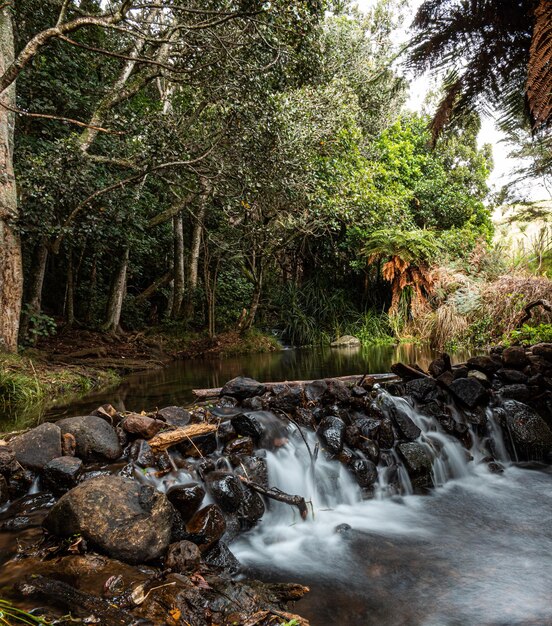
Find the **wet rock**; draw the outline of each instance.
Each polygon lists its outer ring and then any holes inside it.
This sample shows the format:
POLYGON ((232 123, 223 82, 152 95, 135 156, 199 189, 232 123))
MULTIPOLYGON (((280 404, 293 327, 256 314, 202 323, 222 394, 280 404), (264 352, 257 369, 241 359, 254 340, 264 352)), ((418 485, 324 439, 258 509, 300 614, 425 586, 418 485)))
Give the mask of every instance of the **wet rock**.
POLYGON ((477 370, 471 370, 468 375, 468 378, 473 378, 477 380, 485 387, 489 387, 491 383, 487 375, 484 373, 477 370))
POLYGON ((266 460, 263 456, 259 456, 261 451, 254 456, 238 455, 232 459, 236 468, 235 473, 256 483, 268 489, 268 469, 266 460))
POLYGON ((401 406, 391 405, 389 408, 389 416, 402 437, 407 440, 412 440, 417 439, 420 435, 421 431, 415 424, 405 410, 401 406))
POLYGON ((334 532, 337 534, 346 536, 351 534, 352 528, 349 524, 345 523, 343 523, 338 525, 334 528, 334 532))
POLYGON ((170 407, 165 407, 157 412, 157 415, 162 419, 168 424, 178 427, 182 427, 187 425, 190 421, 191 417, 190 413, 181 407, 175 406, 168 406, 170 407))
POLYGON ((137 440, 130 446, 130 458, 138 465, 144 468, 149 467, 154 467, 156 463, 156 456, 153 452, 149 444, 144 440, 137 440))
POLYGON ((437 378, 446 372, 451 370, 451 363, 450 356, 444 353, 439 357, 432 361, 429 366, 428 370, 431 376, 437 378))
POLYGON ((168 499, 186 523, 197 511, 205 496, 205 491, 201 485, 197 483, 187 483, 170 487, 166 493, 168 499))
POLYGON ((239 435, 251 437, 256 444, 262 447, 272 448, 276 442, 286 437, 286 426, 275 414, 270 411, 254 411, 252 412, 244 412, 232 418, 232 424, 235 430, 239 435))
POLYGON ((61 456, 61 430, 57 425, 50 423, 44 423, 27 432, 17 436, 10 440, 9 446, 15 454, 16 459, 23 467, 37 471, 41 470, 47 463, 53 459, 61 456))
MULTIPOLYGON (((351 448, 344 445, 340 452, 338 453, 337 458, 342 464, 348 465, 357 457, 351 448)), ((334 454, 330 454, 330 458, 334 458, 334 454)))
POLYGON ((25 468, 18 464, 16 469, 13 470, 9 476, 8 483, 8 488, 11 500, 21 497, 27 494, 35 478, 34 473, 30 470, 25 468))
POLYGON ((513 369, 508 369, 500 368, 496 373, 497 377, 503 381, 510 384, 523 384, 527 383, 528 379, 527 375, 519 370, 513 369))
MULTIPOLYGON (((468 376, 469 372, 469 368, 466 366, 455 366, 452 371, 453 376, 452 379, 455 380, 461 378, 465 378, 468 376)), ((449 385, 451 381, 450 381, 445 384, 449 385)))
POLYGON ((530 399, 532 395, 528 386, 523 384, 512 384, 508 385, 504 385, 500 390, 500 394, 502 398, 515 399, 513 400, 525 401, 530 399))
POLYGON ((509 432, 519 452, 527 452, 537 455, 542 455, 552 449, 552 432, 545 422, 534 409, 516 400, 508 400, 503 403, 502 407, 509 432))
POLYGON ((193 441, 187 441, 178 445, 177 448, 185 457, 200 458, 205 457, 213 453, 217 448, 217 436, 216 431, 199 436, 194 437, 193 441))
POLYGON ((374 441, 370 439, 361 439, 357 447, 357 449, 361 452, 372 462, 377 465, 379 461, 380 453, 378 444, 374 441))
POLYGON ((211 473, 206 477, 205 482, 207 490, 222 510, 229 513, 236 512, 239 508, 241 504, 243 496, 243 491, 241 486, 241 482, 237 477, 232 474, 227 472, 216 471, 211 473))
POLYGON ((532 348, 532 353, 537 356, 544 358, 547 362, 552 362, 552 343, 541 343, 535 344, 532 348))
POLYGON ((241 413, 242 411, 241 407, 236 406, 237 402, 234 398, 229 398, 235 403, 231 406, 221 405, 219 400, 219 404, 211 408, 210 411, 211 415, 225 421, 241 413))
POLYGON ((62 434, 70 433, 75 437, 77 448, 77 455, 85 461, 100 459, 114 460, 119 458, 122 452, 119 440, 116 432, 114 428, 104 420, 95 416, 81 416, 60 420, 57 424, 61 430, 62 434))
POLYGON ((253 527, 257 521, 261 519, 265 512, 265 507, 263 499, 259 494, 245 485, 242 485, 243 491, 243 498, 238 511, 238 517, 242 529, 248 529, 253 527))
POLYGON ((327 388, 325 396, 329 399, 334 400, 340 403, 346 403, 350 401, 351 397, 351 392, 345 383, 339 380, 335 379, 329 379, 327 382, 327 388))
POLYGON ((220 395, 223 396, 229 396, 241 400, 250 397, 262 395, 266 390, 266 386, 253 379, 239 376, 226 383, 222 389, 220 395))
POLYGON ((203 554, 203 562, 213 568, 223 570, 231 574, 235 574, 238 573, 241 567, 238 560, 231 551, 225 542, 219 541, 203 554))
POLYGON ((91 414, 106 420, 113 425, 115 424, 119 417, 118 411, 110 404, 104 404, 99 407, 90 413, 91 414))
POLYGON ((233 426, 231 421, 227 419, 227 420, 220 423, 216 432, 218 442, 223 445, 235 439, 236 437, 236 432, 233 426))
POLYGON ((198 511, 186 524, 186 529, 189 535, 188 539, 199 546, 199 549, 204 552, 214 545, 220 539, 224 533, 226 528, 226 524, 223 513, 219 507, 215 504, 211 504, 198 511))
POLYGON ((437 382, 431 378, 421 378, 408 381, 404 384, 404 393, 412 397, 415 401, 420 403, 435 400, 441 397, 442 393, 438 386, 437 382))
POLYGON ((482 355, 480 356, 475 356, 468 359, 467 364, 468 368, 472 370, 474 369, 479 371, 483 373, 490 378, 502 367, 501 363, 496 357, 494 358, 490 356, 482 355))
POLYGON ((286 385, 282 385, 283 389, 279 390, 270 400, 270 406, 275 409, 288 413, 290 413, 303 404, 303 390, 299 387, 290 387, 286 385))
POLYGON ((318 428, 317 433, 323 444, 328 451, 333 454, 338 454, 342 450, 346 426, 342 419, 336 416, 326 416, 321 422, 318 428))
POLYGON ((10 474, 17 467, 17 463, 15 453, 9 446, 4 445, 0 447, 0 474, 5 476, 10 474))
POLYGON ((63 456, 75 456, 76 452, 76 440, 74 436, 70 433, 66 433, 62 435, 62 452, 63 456))
POLYGON ((377 482, 378 476, 376 465, 371 461, 364 459, 355 459, 350 463, 349 468, 361 488, 365 489, 369 489, 377 482))
POLYGON ((454 397, 467 407, 471 409, 475 408, 477 405, 482 404, 487 400, 488 394, 484 386, 477 379, 473 378, 461 378, 453 381, 449 387, 449 390, 454 397))
POLYGON ((431 485, 432 460, 430 455, 425 446, 417 442, 401 443, 397 447, 398 452, 404 463, 405 467, 414 486, 419 487, 427 487, 431 485))
POLYGON ((9 488, 8 483, 5 477, 0 473, 0 505, 5 504, 10 498, 9 488))
POLYGON ((44 467, 42 476, 45 486, 57 494, 65 492, 77 485, 82 470, 83 464, 81 459, 75 457, 63 456, 48 462, 44 467))
POLYGON ((518 369, 522 369, 527 366, 530 362, 524 348, 520 346, 513 346, 508 348, 504 349, 502 356, 502 361, 506 368, 518 369))
POLYGON ((357 347, 361 345, 361 341, 357 337, 350 335, 344 335, 331 342, 331 347, 357 347))
POLYGON ((164 428, 166 428, 166 424, 164 421, 155 419, 147 416, 133 413, 125 417, 122 423, 122 428, 128 433, 136 435, 144 439, 150 439, 160 432, 164 428))
POLYGON ((393 427, 392 423, 390 419, 386 417, 380 421, 380 429, 377 440, 379 445, 380 449, 390 449, 394 446, 395 438, 393 427))
POLYGON ((242 407, 249 409, 253 411, 258 411, 263 409, 263 402, 260 396, 255 396, 250 398, 246 398, 242 403, 242 407))
POLYGON ((367 389, 364 388, 357 385, 354 385, 351 389, 351 393, 353 397, 358 398, 362 398, 367 397, 368 393, 367 389))
POLYGON ((178 542, 173 543, 169 546, 165 560, 165 567, 175 572, 182 574, 193 573, 199 566, 201 558, 201 553, 197 545, 189 541, 183 540, 178 542))
POLYGON ((305 384, 304 392, 306 400, 310 402, 318 402, 323 396, 327 392, 328 386, 325 380, 316 380, 306 385, 305 384))
POLYGON ((254 445, 253 440, 249 437, 239 437, 231 441, 225 446, 224 451, 225 455, 238 454, 243 454, 251 456, 254 450, 254 445))
POLYGON ((174 510, 167 498, 149 485, 141 485, 135 481, 111 475, 94 478, 82 483, 65 494, 50 510, 44 521, 44 526, 54 534, 67 537, 78 533, 102 551, 113 557, 129 563, 142 563, 158 558, 165 553, 170 541, 174 510))

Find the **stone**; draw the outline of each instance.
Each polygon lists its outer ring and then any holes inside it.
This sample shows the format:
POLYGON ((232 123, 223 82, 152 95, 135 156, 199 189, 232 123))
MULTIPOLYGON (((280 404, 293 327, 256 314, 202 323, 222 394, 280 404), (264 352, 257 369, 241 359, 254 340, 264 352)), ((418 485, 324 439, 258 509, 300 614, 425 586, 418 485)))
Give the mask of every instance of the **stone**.
POLYGON ((189 541, 184 540, 170 544, 165 559, 165 567, 179 574, 187 574, 192 573, 198 569, 201 559, 201 553, 197 545, 189 541))
POLYGON ((130 458, 138 465, 144 468, 149 467, 154 467, 156 464, 156 456, 148 443, 144 440, 135 440, 130 447, 130 458))
POLYGON ((241 481, 234 475, 230 473, 221 471, 216 471, 210 473, 205 479, 205 483, 207 490, 214 500, 221 508, 224 512, 231 513, 236 512, 240 507, 243 497, 243 490, 241 486, 241 481))
POLYGON ((395 405, 391 405, 389 408, 389 415, 393 423, 403 438, 410 441, 418 438, 421 433, 420 429, 416 425, 407 413, 402 407, 395 405))
POLYGON ((530 390, 528 386, 524 384, 512 384, 508 385, 504 385, 499 392, 501 397, 511 399, 522 401, 529 400, 532 395, 530 390))
POLYGON ((552 432, 546 423, 534 409, 516 400, 506 400, 502 405, 502 407, 509 432, 516 446, 520 451, 529 450, 530 452, 540 454, 548 452, 552 449, 552 432))
POLYGON ((386 417, 380 421, 380 429, 377 441, 379 445, 380 449, 391 449, 395 442, 395 436, 392 423, 390 419, 386 417))
POLYGON ((144 439, 150 439, 160 432, 162 429, 166 428, 166 424, 164 421, 155 419, 147 416, 135 413, 131 413, 124 418, 122 425, 123 430, 130 434, 137 435, 144 439))
MULTIPOLYGON (((232 424, 231 420, 228 419, 219 423, 218 428, 216 432, 217 438, 219 445, 223 445, 228 443, 236 438, 236 432, 232 424)), ((236 414, 240 414, 239 410, 236 414)))
POLYGON ((418 442, 409 442, 407 443, 402 443, 397 446, 397 450, 404 463, 405 467, 414 486, 423 488, 431 486, 432 459, 428 451, 424 445, 418 442))
POLYGON ((372 487, 377 482, 378 474, 376 466, 372 461, 365 459, 355 459, 349 464, 349 468, 361 488, 368 489, 372 487))
POLYGON ((188 539, 198 545, 201 552, 204 552, 214 545, 222 536, 226 529, 226 523, 222 510, 215 504, 211 504, 199 510, 186 524, 186 530, 188 534, 188 539))
POLYGON ((228 455, 237 454, 243 454, 251 456, 254 451, 254 445, 253 441, 251 437, 239 437, 226 444, 224 450, 224 454, 228 455))
POLYGON ((404 385, 404 393, 412 397, 415 401, 420 403, 436 399, 441 396, 441 392, 436 381, 431 378, 420 378, 407 381, 404 385))
POLYGON ((343 446, 346 426, 342 419, 336 416, 331 415, 326 417, 320 422, 317 433, 323 444, 328 451, 333 454, 339 454, 343 446))
POLYGON ((249 409, 253 411, 258 411, 263 409, 263 402, 262 398, 258 396, 253 397, 244 399, 242 402, 242 407, 249 409))
POLYGON ((0 445, 0 474, 7 475, 11 473, 17 466, 16 456, 14 451, 7 445, 0 445))
POLYGON ((266 389, 266 386, 251 378, 239 376, 231 380, 225 384, 220 393, 220 396, 229 396, 241 400, 250 397, 259 396, 265 393, 266 389))
POLYGON ((276 394, 272 395, 270 402, 270 407, 287 413, 290 413, 303 404, 303 390, 299 387, 291 387, 284 385, 282 389, 276 394))
POLYGON ((496 373, 497 377, 503 381, 510 384, 525 384, 528 380, 528 376, 519 370, 514 369, 510 369, 500 368, 496 373))
POLYGON ((480 381, 472 377, 473 378, 460 378, 452 382, 449 387, 449 390, 456 399, 469 408, 472 409, 486 401, 488 397, 488 393, 480 381))
POLYGON ((329 379, 327 382, 327 390, 325 396, 332 400, 342 403, 346 403, 350 401, 351 397, 351 392, 348 386, 342 381, 335 379, 329 379))
MULTIPOLYGON (((466 378, 469 373, 469 368, 466 366, 460 365, 462 366, 457 366, 453 367, 452 374, 452 380, 455 380, 461 378, 466 378)), ((448 386, 453 381, 448 380, 443 382, 448 386)))
POLYGON ((310 402, 317 402, 323 397, 327 390, 328 386, 325 380, 314 380, 314 381, 305 385, 304 392, 306 400, 310 402))
POLYGON ((471 357, 467 362, 468 369, 473 370, 477 370, 485 374, 490 378, 501 368, 501 363, 496 357, 494 358, 490 356, 484 355, 479 356, 471 357))
POLYGON ((256 444, 262 447, 273 448, 275 442, 286 437, 286 426, 275 414, 270 411, 252 411, 250 412, 244 412, 232 418, 232 424, 235 430, 239 435, 251 437, 256 444))
POLYGON ((362 452, 365 457, 372 462, 377 465, 379 461, 380 453, 378 444, 374 441, 370 439, 362 438, 359 443, 357 447, 360 452, 362 452))
POLYGON ((506 368, 518 369, 522 369, 531 363, 525 351, 525 349, 521 346, 514 346, 504 349, 501 360, 506 368))
POLYGON ((186 426, 190 422, 191 416, 189 412, 181 407, 177 406, 169 406, 157 411, 157 415, 168 424, 178 427, 186 426))
POLYGON ((266 460, 267 459, 260 455, 262 451, 258 451, 256 455, 252 456, 242 455, 238 455, 232 459, 233 463, 236 466, 235 473, 268 489, 268 469, 266 460))
POLYGON ((167 497, 150 486, 117 476, 110 475, 92 478, 67 492, 49 511, 44 521, 45 528, 54 534, 65 537, 79 533, 88 541, 107 555, 132 564, 142 563, 159 558, 165 553, 170 541, 174 510, 167 497))
POLYGON ((217 448, 217 433, 215 431, 203 435, 194 437, 193 441, 185 441, 179 444, 177 448, 185 457, 202 458, 212 454, 217 448))
POLYGON ((468 374, 468 378, 473 378, 479 381, 482 385, 486 387, 490 386, 490 381, 487 375, 484 373, 478 370, 470 370, 468 374))
POLYGON ((230 550, 224 541, 219 541, 203 554, 203 562, 213 568, 221 570, 233 575, 239 572, 241 566, 238 560, 230 550))
POLYGON ((532 353, 537 356, 544 358, 547 362, 552 362, 552 343, 539 343, 532 346, 532 353))
POLYGON ((167 490, 166 495, 168 499, 186 523, 198 510, 205 496, 205 490, 199 483, 187 483, 186 484, 174 485, 167 490))
POLYGON ((435 378, 437 378, 446 372, 451 370, 451 363, 450 356, 444 353, 440 356, 431 362, 428 368, 429 374, 435 378))
POLYGON ((350 335, 342 335, 334 341, 330 343, 331 347, 357 347, 361 345, 361 341, 357 337, 350 335))
POLYGON ((101 459, 114 460, 118 459, 121 455, 122 451, 118 437, 114 428, 104 420, 96 416, 80 416, 61 420, 57 424, 61 430, 62 434, 70 433, 75 437, 77 449, 76 452, 79 457, 86 461, 101 459))
POLYGON ((62 452, 61 443, 61 436, 62 432, 58 425, 46 422, 26 432, 11 439, 9 445, 15 455, 17 462, 26 468, 35 471, 39 471, 50 461, 55 458, 60 457, 62 452))
POLYGON ((66 456, 62 456, 48 462, 43 468, 42 479, 45 485, 55 493, 64 493, 77 485, 82 470, 83 464, 82 460, 76 457, 66 456))
POLYGON ((9 488, 8 483, 5 477, 0 473, 0 505, 5 504, 10 498, 9 488))

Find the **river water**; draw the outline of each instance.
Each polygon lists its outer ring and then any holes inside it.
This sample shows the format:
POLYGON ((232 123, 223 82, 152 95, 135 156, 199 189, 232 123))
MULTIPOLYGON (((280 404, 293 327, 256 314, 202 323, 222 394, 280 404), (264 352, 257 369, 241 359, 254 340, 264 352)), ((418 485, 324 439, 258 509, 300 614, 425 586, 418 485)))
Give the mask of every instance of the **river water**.
MULTIPOLYGON (((308 585, 312 590, 295 608, 317 626, 552 626, 552 472, 547 468, 521 468, 510 462, 498 432, 489 431, 487 438, 473 438, 472 456, 477 460, 485 456, 489 438, 506 471, 493 475, 484 464, 469 463, 456 440, 441 432, 439 426, 406 407, 422 432, 420 440, 432 453, 434 482, 439 486, 426 496, 412 495, 407 476, 402 476, 401 489, 392 491, 381 473, 376 499, 363 501, 355 483, 339 463, 319 457, 314 468, 304 441, 290 425, 289 443, 274 452, 267 452, 270 484, 290 493, 301 494, 310 502, 311 516, 303 523, 294 508, 273 501, 259 525, 230 546, 245 567, 245 574, 268 580, 294 581, 308 585)), ((423 367, 431 357, 427 350, 412 346, 364 350, 293 350, 220 361, 189 361, 160 371, 131 376, 120 387, 53 410, 51 416, 82 414, 106 401, 121 409, 138 410, 192 402, 195 387, 217 387, 239 373, 265 381, 303 379, 340 375, 386 372, 393 361, 419 362, 423 367)), ((313 448, 314 434, 307 438, 313 448)))

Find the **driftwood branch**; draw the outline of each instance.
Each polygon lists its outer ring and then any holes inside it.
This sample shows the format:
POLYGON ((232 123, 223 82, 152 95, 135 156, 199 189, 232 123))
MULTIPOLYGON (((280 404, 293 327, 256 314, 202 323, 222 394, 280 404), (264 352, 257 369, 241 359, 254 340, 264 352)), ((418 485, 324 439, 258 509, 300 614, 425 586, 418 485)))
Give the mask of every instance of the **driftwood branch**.
POLYGON ((392 372, 404 380, 411 380, 423 378, 430 378, 430 376, 419 369, 402 363, 396 363, 391 366, 392 372))
POLYGON ((193 424, 173 430, 160 433, 148 441, 149 444, 154 453, 160 452, 172 446, 215 431, 217 430, 217 425, 204 423, 193 424))
MULTIPOLYGON (((262 383, 268 389, 281 385, 286 385, 290 387, 301 387, 314 382, 314 380, 305 380, 270 382, 262 383)), ((397 375, 393 374, 374 374, 367 377, 363 377, 365 383, 389 382, 397 379, 397 375)), ((192 389, 193 392, 196 397, 204 399, 219 396, 222 389, 220 386, 219 388, 201 389, 192 389)), ((350 375, 323 379, 327 381, 332 380, 338 380, 345 383, 356 384, 363 375, 350 375)))
POLYGON ((524 314, 517 323, 516 328, 520 327, 532 317, 532 310, 537 307, 541 307, 548 312, 552 312, 552 304, 550 301, 543 299, 538 299, 527 304, 524 309, 524 314))
POLYGON ((296 495, 290 495, 283 492, 277 488, 271 488, 267 489, 256 483, 245 478, 246 477, 238 476, 242 482, 253 490, 268 498, 278 501, 297 507, 303 520, 306 520, 308 515, 308 510, 306 502, 302 496, 296 495))

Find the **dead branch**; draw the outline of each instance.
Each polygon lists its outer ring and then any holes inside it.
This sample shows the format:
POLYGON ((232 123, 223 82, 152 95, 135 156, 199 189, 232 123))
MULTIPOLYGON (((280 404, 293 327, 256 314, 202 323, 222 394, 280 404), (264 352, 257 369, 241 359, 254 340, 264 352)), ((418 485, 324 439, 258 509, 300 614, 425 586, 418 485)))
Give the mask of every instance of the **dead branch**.
POLYGON ((548 300, 542 299, 538 299, 527 304, 524 309, 524 315, 520 319, 516 325, 516 329, 520 327, 532 317, 532 310, 537 307, 541 307, 548 312, 552 312, 552 304, 548 300))
POLYGON ((217 425, 213 424, 201 423, 199 424, 193 424, 173 430, 160 433, 148 441, 151 448, 155 453, 165 450, 172 446, 192 439, 196 437, 208 434, 217 430, 217 425))
POLYGON ((277 488, 270 488, 266 489, 257 483, 253 482, 242 476, 238 476, 242 482, 253 490, 268 498, 288 504, 297 507, 303 520, 306 520, 308 515, 308 510, 306 502, 303 496, 286 494, 277 488))

